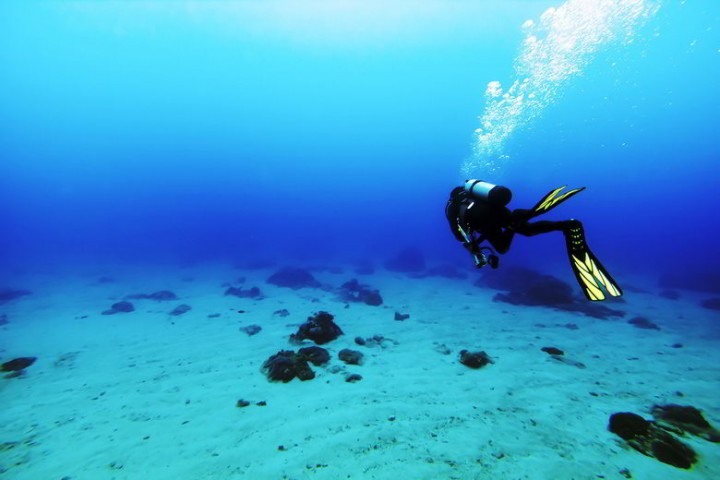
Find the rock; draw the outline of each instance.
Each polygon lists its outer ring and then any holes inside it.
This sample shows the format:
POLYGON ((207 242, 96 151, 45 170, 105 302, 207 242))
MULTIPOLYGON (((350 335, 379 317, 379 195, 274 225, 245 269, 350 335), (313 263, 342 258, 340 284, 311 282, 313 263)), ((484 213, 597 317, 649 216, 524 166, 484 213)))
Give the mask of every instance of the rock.
POLYGON ((174 316, 178 316, 183 314, 186 313, 192 309, 191 306, 185 304, 181 304, 174 308, 169 314, 170 315, 174 316))
POLYGON ((119 313, 126 313, 133 312, 135 309, 132 303, 125 301, 121 301, 111 305, 111 308, 100 313, 103 315, 111 315, 119 313))
POLYGON ((384 263, 384 267, 388 270, 405 273, 417 273, 423 271, 426 265, 424 257, 418 249, 414 248, 408 248, 401 251, 395 256, 389 259, 384 263))
POLYGON ((5 372, 19 372, 30 366, 35 363, 38 357, 19 357, 1 364, 0 365, 0 371, 5 372))
POLYGON ((327 343, 335 339, 339 336, 343 334, 342 330, 333 322, 334 316, 327 312, 321 311, 314 316, 307 318, 309 319, 298 328, 298 332, 290 336, 290 341, 297 344, 303 340, 308 339, 319 345, 327 343))
POLYGON ((281 309, 273 312, 273 316, 286 317, 290 315, 290 312, 286 309, 281 309))
POLYGON ((632 448, 649 457, 655 458, 664 463, 683 469, 689 469, 697 460, 697 454, 691 448, 668 433, 653 422, 647 420, 636 414, 628 412, 620 412, 611 415, 608 429, 626 441, 632 448))
POLYGON ((241 327, 240 330, 241 331, 245 332, 248 336, 253 336, 259 333, 262 329, 262 327, 258 325, 252 324, 254 325, 244 326, 246 327, 241 327))
POLYGON ((705 300, 700 303, 700 305, 704 308, 712 310, 720 310, 720 298, 711 298, 705 300))
POLYGON ((305 359, 291 351, 283 350, 267 359, 263 364, 262 369, 270 381, 280 381, 286 383, 297 377, 302 381, 313 379, 316 376, 307 363, 305 359))
POLYGON ((631 324, 637 328, 644 329, 660 330, 660 327, 658 325, 646 318, 641 316, 638 316, 628 320, 628 323, 631 324))
POLYGON ((666 405, 656 405, 652 407, 651 412, 657 423, 667 429, 677 430, 694 435, 715 443, 720 443, 720 432, 705 419, 701 411, 694 407, 690 406, 684 406, 673 404, 666 405))
POLYGON ((359 365, 362 363, 364 355, 361 352, 349 349, 344 349, 339 352, 338 356, 340 360, 347 364, 354 365, 359 365))
POLYGON ((359 374, 353 373, 354 374, 350 374, 345 377, 345 381, 349 383, 354 383, 362 380, 363 377, 359 374))
POLYGON ((560 356, 564 355, 564 351, 555 347, 544 347, 540 350, 554 356, 560 356))
POLYGON ((379 306, 383 304, 383 300, 380 294, 377 290, 365 290, 359 293, 359 301, 367 305, 374 306, 379 306))
POLYGON ((320 286, 320 283, 307 270, 289 267, 284 267, 277 271, 267 279, 267 283, 282 287, 294 289, 307 288, 316 288, 320 286))
POLYGON ((249 289, 244 289, 240 287, 228 287, 224 293, 225 296, 235 296, 241 298, 250 298, 257 299, 263 297, 261 290, 257 287, 252 287, 249 289))
POLYGON ((252 403, 248 401, 243 399, 239 399, 236 403, 236 407, 241 408, 243 408, 248 406, 252 403))
POLYGON ((388 343, 394 345, 398 345, 398 342, 392 339, 377 334, 366 338, 358 337, 355 338, 355 343, 361 346, 366 346, 371 348, 376 347, 386 348, 388 343))
POLYGON ((330 356, 329 352, 325 349, 320 347, 314 346, 309 346, 311 347, 299 348, 298 355, 302 358, 316 366, 320 366, 325 364, 330 361, 330 356))
POLYGON ((478 369, 490 364, 494 363, 488 355, 484 351, 474 352, 470 352, 467 350, 460 350, 460 356, 459 361, 464 365, 474 369, 478 369))
POLYGON ((377 290, 374 290, 365 285, 361 284, 355 279, 346 282, 341 286, 339 291, 342 301, 364 303, 368 305, 375 306, 382 305, 383 299, 377 290))
POLYGON ((411 317, 410 316, 409 314, 404 314, 397 312, 395 312, 394 316, 394 320, 397 321, 403 321, 411 317))
POLYGON ((492 288, 505 291, 508 293, 498 293, 493 297, 493 301, 518 305, 539 306, 573 312, 579 312, 591 317, 603 319, 625 316, 625 312, 600 305, 596 302, 589 302, 584 299, 574 295, 572 287, 567 283, 554 277, 542 274, 527 268, 512 267, 502 270, 493 270, 485 275, 475 282, 476 286, 492 288))
POLYGON ((21 289, 17 290, 13 289, 0 289, 0 305, 11 301, 16 300, 24 296, 30 295, 31 293, 30 291, 21 289))
POLYGON ((135 294, 129 295, 124 298, 131 299, 149 299, 157 301, 165 301, 176 300, 177 298, 176 294, 171 291, 163 290, 148 294, 135 294))

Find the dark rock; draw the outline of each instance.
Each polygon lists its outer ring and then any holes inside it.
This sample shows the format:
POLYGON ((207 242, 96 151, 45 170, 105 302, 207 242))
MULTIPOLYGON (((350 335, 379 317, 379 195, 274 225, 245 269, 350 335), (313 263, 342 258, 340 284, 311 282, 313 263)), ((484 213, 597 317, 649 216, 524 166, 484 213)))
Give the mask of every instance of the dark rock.
POLYGON ((359 374, 353 373, 354 374, 350 374, 345 377, 345 381, 349 383, 354 383, 362 380, 363 377, 359 374))
POLYGON ((573 323, 568 323, 562 326, 570 330, 578 330, 579 328, 577 324, 573 323))
POLYGON ((282 317, 286 317, 290 315, 290 312, 286 309, 281 309, 273 312, 273 315, 276 316, 282 317))
POLYGON ((209 314, 208 313, 207 318, 218 318, 222 315, 218 313, 214 313, 213 314, 209 314))
POLYGON ((394 316, 394 320, 397 321, 403 321, 411 317, 410 316, 409 314, 404 314, 397 312, 395 312, 394 316))
POLYGON ((379 306, 383 304, 383 300, 380 294, 377 290, 365 290, 359 293, 359 301, 368 305, 373 306, 379 306))
POLYGON ((311 347, 299 348, 298 355, 302 358, 316 366, 320 366, 325 364, 330 361, 330 356, 329 352, 325 349, 320 347, 314 346, 309 346, 311 347))
POLYGON ((628 323, 631 324, 637 328, 643 329, 660 330, 660 328, 658 325, 646 318, 641 316, 638 316, 628 320, 628 323))
POLYGON ((270 381, 280 381, 286 383, 296 377, 303 381, 312 379, 315 375, 309 366, 306 360, 292 351, 282 350, 268 359, 263 364, 262 369, 270 381))
POLYGON ((364 355, 361 352, 349 349, 344 349, 339 352, 338 356, 340 360, 347 364, 354 365, 359 365, 362 363, 364 355))
POLYGON ((255 404, 258 406, 266 406, 267 404, 267 402, 263 400, 258 402, 255 404))
POLYGON ((467 350, 461 350, 459 360, 462 364, 474 369, 478 369, 483 367, 494 362, 490 358, 484 351, 474 352, 470 352, 467 350))
POLYGON ((246 327, 241 327, 240 330, 241 331, 245 332, 248 336, 253 336, 259 333, 262 329, 262 327, 258 325, 252 324, 254 325, 244 326, 246 327))
POLYGON ((700 303, 700 305, 704 308, 712 310, 720 310, 720 298, 711 298, 705 300, 700 303))
POLYGON ((608 430, 625 440, 629 440, 638 436, 647 435, 651 426, 651 422, 634 413, 628 412, 621 412, 611 415, 609 423, 608 430))
POLYGON ((381 335, 373 335, 375 336, 365 338, 357 337, 355 339, 355 343, 362 346, 373 347, 380 347, 384 349, 389 344, 398 345, 398 342, 392 339, 387 338, 381 335))
POLYGON ((0 289, 0 305, 20 298, 31 294, 29 290, 0 289))
POLYGON ((0 364, 0 371, 5 372, 17 372, 21 371, 35 363, 38 357, 20 357, 11 360, 4 363, 0 364))
POLYGON ((383 299, 377 290, 374 290, 367 286, 359 283, 355 278, 346 282, 340 287, 340 296, 342 301, 362 303, 373 306, 377 306, 382 305, 383 299))
POLYGON ((589 302, 585 299, 575 296, 572 288, 569 284, 549 275, 545 275, 529 269, 515 267, 502 270, 494 270, 480 278, 475 284, 477 286, 488 287, 509 292, 494 295, 493 301, 518 305, 539 306, 566 311, 582 313, 591 317, 603 319, 625 316, 625 312, 600 305, 596 302, 589 302))
POLYGON ((560 356, 564 355, 564 351, 555 347, 544 347, 540 349, 542 350, 541 351, 548 353, 549 355, 560 356))
POLYGON ((239 399, 236 403, 236 407, 241 408, 243 408, 248 406, 252 403, 248 401, 243 399, 239 399))
POLYGON ((308 318, 308 320, 299 327, 298 332, 290 336, 290 341, 296 343, 300 342, 303 340, 308 339, 320 345, 327 343, 335 339, 339 336, 343 334, 342 330, 333 322, 334 316, 327 312, 322 311, 313 316, 308 318))
POLYGON ((704 417, 701 411, 694 407, 690 406, 684 406, 672 404, 666 405, 656 405, 651 409, 651 413, 655 418, 657 423, 667 429, 676 430, 694 435, 715 443, 720 443, 720 432, 709 423, 704 417))
POLYGON ((241 298, 251 298, 255 299, 263 297, 262 293, 258 287, 252 287, 249 289, 243 289, 240 287, 228 287, 224 293, 225 296, 235 296, 241 298))
POLYGON ((294 289, 307 288, 316 288, 320 286, 320 283, 307 270, 289 267, 284 267, 277 271, 267 279, 267 282, 274 285, 294 289))
POLYGON ((185 304, 181 304, 174 308, 169 314, 173 316, 178 316, 183 314, 186 313, 192 309, 191 306, 185 304))
POLYGON ((165 301, 176 300, 177 298, 176 294, 171 291, 159 291, 150 294, 148 298, 153 300, 160 301, 165 301))
POLYGON ((177 298, 176 294, 171 291, 159 291, 149 294, 134 294, 126 296, 127 299, 148 299, 158 301, 165 301, 176 300, 177 298))
POLYGON ((111 315, 119 313, 126 313, 133 312, 135 309, 132 303, 125 301, 119 301, 121 302, 114 303, 109 310, 101 311, 102 315, 111 315))
POLYGON ((417 273, 423 271, 426 265, 423 254, 417 248, 407 248, 398 253, 396 256, 389 259, 384 263, 384 267, 388 270, 406 273, 417 273))
POLYGON ((697 460, 697 454, 688 446, 674 437, 658 426, 655 422, 649 421, 636 414, 627 412, 622 412, 611 415, 608 429, 625 440, 631 447, 643 454, 678 468, 689 469, 697 460))
POLYGON ((503 294, 499 294, 496 296, 498 300, 517 305, 546 306, 554 306, 571 304, 576 300, 573 294, 572 288, 569 284, 549 275, 538 275, 528 276, 522 284, 514 286, 507 295, 503 294))
POLYGON ((664 290, 659 293, 659 296, 668 299, 672 300, 676 300, 680 298, 680 295, 677 291, 673 290, 664 290))
POLYGON ((675 343, 671 345, 671 348, 680 349, 678 348, 683 348, 683 344, 679 343, 675 343))

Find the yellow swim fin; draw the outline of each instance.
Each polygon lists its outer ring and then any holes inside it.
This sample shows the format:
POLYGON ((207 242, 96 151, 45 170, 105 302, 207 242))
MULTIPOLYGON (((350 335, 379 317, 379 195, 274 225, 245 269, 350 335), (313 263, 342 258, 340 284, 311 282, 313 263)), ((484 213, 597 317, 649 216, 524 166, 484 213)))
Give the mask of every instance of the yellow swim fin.
POLYGON ((578 282, 585 296, 592 301, 599 301, 607 299, 606 294, 613 297, 623 296, 623 291, 586 245, 582 224, 578 221, 573 221, 573 225, 565 232, 566 243, 571 266, 578 282))
POLYGON ((567 186, 561 186, 551 191, 542 198, 532 209, 532 216, 531 218, 547 212, 586 188, 584 187, 574 189, 561 193, 567 186))

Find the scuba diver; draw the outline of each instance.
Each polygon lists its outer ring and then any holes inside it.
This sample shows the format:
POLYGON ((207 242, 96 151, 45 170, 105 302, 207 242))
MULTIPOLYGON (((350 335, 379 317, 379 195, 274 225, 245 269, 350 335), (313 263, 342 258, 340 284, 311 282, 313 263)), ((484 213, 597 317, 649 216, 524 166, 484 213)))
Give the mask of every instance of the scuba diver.
POLYGON ((565 186, 554 189, 546 195, 531 209, 521 209, 509 210, 506 206, 512 198, 512 193, 508 188, 473 179, 465 182, 464 186, 457 187, 452 190, 445 211, 453 234, 473 256, 477 269, 489 264, 493 268, 497 268, 499 259, 495 252, 502 254, 507 252, 516 233, 526 236, 531 236, 560 230, 564 235, 571 266, 582 291, 589 300, 597 301, 606 299, 606 294, 617 298, 623 294, 621 289, 587 246, 582 223, 574 219, 563 221, 539 221, 528 223, 534 218, 545 213, 585 189, 584 187, 563 192, 565 186), (492 247, 480 245, 485 241, 489 242, 492 247))

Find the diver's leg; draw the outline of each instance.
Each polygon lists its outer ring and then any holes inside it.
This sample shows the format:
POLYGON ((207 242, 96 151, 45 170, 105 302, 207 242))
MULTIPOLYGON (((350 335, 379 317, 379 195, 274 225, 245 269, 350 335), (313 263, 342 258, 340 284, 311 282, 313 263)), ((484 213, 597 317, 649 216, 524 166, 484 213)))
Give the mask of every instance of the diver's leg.
POLYGON ((514 230, 518 233, 525 236, 530 236, 557 231, 568 232, 573 224, 574 220, 567 221, 539 221, 531 223, 523 222, 518 223, 513 226, 514 230))
POLYGON ((486 237, 488 241, 498 253, 504 254, 509 250, 515 231, 508 229, 496 232, 491 235, 487 235, 486 237))

